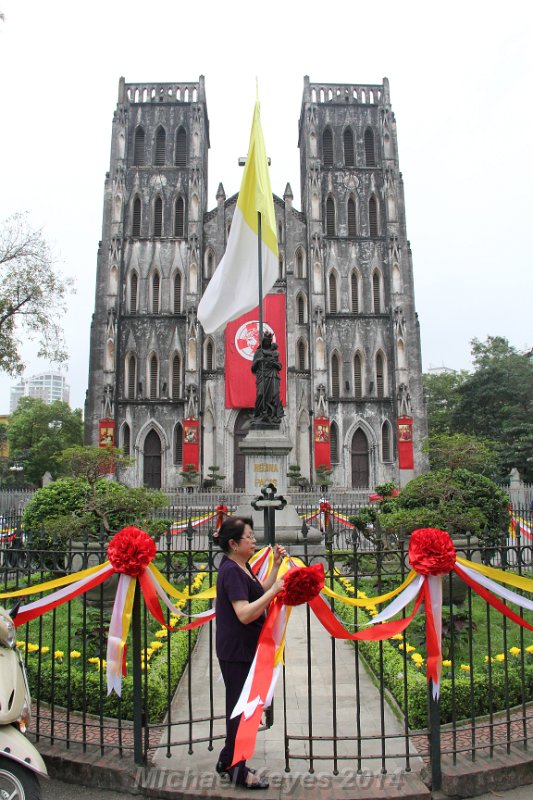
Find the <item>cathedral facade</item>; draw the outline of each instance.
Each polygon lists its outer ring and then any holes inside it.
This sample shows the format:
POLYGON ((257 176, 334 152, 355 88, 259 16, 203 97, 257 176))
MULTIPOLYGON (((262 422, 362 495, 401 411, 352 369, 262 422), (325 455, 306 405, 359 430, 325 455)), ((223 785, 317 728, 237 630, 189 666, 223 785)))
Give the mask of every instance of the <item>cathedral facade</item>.
MULTIPOLYGON (((289 183, 282 197, 274 196, 279 252, 279 278, 271 291, 285 312, 286 404, 282 427, 294 445, 288 460, 311 485, 317 482, 315 468, 320 464, 332 468, 330 479, 339 487, 370 488, 388 480, 402 485, 426 467, 420 444, 426 432, 418 319, 415 310, 412 259, 406 231, 403 185, 399 168, 396 131, 387 78, 379 85, 315 84, 305 77, 299 128, 301 211, 295 208, 289 183)), ((196 318, 197 305, 224 252, 237 197, 227 198, 220 183, 214 209, 207 208, 209 129, 203 76, 195 83, 129 84, 121 78, 112 132, 110 169, 105 180, 102 240, 99 245, 85 422, 86 444, 116 444, 133 458, 122 477, 129 483, 175 490, 187 479, 181 474, 192 467, 200 483, 216 465, 227 488, 244 488, 244 466, 239 444, 247 429, 250 410, 228 402, 225 330, 206 336, 196 318)))

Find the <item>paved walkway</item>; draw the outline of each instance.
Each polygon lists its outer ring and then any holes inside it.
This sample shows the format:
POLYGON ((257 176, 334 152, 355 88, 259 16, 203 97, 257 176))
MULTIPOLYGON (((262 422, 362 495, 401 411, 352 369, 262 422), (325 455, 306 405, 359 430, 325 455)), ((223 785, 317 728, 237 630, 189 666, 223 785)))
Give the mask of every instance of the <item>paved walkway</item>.
MULTIPOLYGON (((284 776, 286 768, 284 730, 286 724, 289 741, 291 774, 309 774, 310 745, 308 741, 291 741, 290 736, 309 737, 309 723, 306 608, 302 606, 294 609, 289 622, 286 650, 286 721, 283 709, 283 677, 279 680, 275 695, 273 728, 259 732, 253 763, 260 769, 266 767, 269 775, 276 773, 284 776)), ((310 618, 311 644, 312 735, 319 737, 331 737, 334 732, 332 677, 332 650, 336 661, 336 736, 353 736, 357 733, 355 663, 353 647, 345 641, 333 640, 312 614, 310 618)), ((382 732, 386 733, 386 753, 396 757, 387 758, 386 769, 391 774, 401 774, 405 769, 405 741, 402 725, 386 704, 381 708, 379 692, 360 662, 360 728, 364 739, 361 744, 361 762, 357 760, 357 741, 338 741, 337 752, 339 756, 352 755, 348 760, 339 759, 336 766, 340 774, 348 780, 362 770, 365 775, 380 774, 382 766, 382 732)), ((209 752, 207 743, 194 744, 194 754, 189 755, 187 746, 171 746, 169 758, 166 747, 156 751, 154 764, 172 770, 188 770, 198 774, 212 772, 222 743, 215 741, 213 750, 209 752)), ((192 705, 194 718, 209 717, 208 672, 209 646, 208 630, 204 629, 200 635, 192 660, 193 682, 192 705)), ((313 741, 313 772, 332 776, 334 768, 332 741, 313 741)), ((185 674, 172 702, 172 720, 188 719, 189 703, 185 674)), ((215 713, 222 715, 224 707, 224 686, 215 682, 215 713)), ((209 735, 209 722, 194 724, 193 739, 209 735)), ((174 727, 171 735, 173 742, 186 737, 186 725, 174 727)), ((215 720, 215 735, 223 737, 225 728, 224 719, 215 720)), ((416 771, 422 764, 415 754, 411 759, 411 768, 416 771)), ((218 664, 214 656, 213 675, 219 676, 218 664)), ((167 744, 166 734, 162 737, 161 744, 167 744)))

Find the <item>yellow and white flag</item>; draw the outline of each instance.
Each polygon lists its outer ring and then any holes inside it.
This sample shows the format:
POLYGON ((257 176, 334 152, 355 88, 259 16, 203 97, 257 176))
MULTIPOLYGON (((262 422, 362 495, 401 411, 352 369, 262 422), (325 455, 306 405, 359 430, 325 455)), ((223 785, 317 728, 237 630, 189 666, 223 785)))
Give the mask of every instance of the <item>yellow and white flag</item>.
POLYGON ((263 297, 270 290, 278 276, 278 254, 275 215, 266 152, 260 120, 260 103, 256 100, 248 154, 241 186, 225 253, 208 285, 199 305, 197 315, 206 333, 210 333, 257 306, 259 297, 258 280, 258 211, 261 215, 262 284, 263 297))

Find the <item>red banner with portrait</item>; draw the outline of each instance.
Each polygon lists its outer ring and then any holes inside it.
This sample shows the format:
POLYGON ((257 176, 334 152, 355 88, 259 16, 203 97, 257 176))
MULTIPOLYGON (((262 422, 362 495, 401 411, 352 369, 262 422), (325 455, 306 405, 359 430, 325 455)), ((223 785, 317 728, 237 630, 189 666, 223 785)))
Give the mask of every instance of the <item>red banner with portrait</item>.
MULTIPOLYGON (((115 423, 113 419, 109 418, 104 418, 99 420, 98 446, 101 448, 113 448, 115 445, 115 423)), ((110 460, 101 466, 101 473, 102 475, 114 473, 114 461, 111 456, 110 460)))
MULTIPOLYGON (((225 334, 225 408, 254 408, 256 399, 256 383, 255 376, 251 371, 253 356, 259 343, 259 308, 256 308, 227 324, 225 334)), ((274 333, 273 341, 277 344, 282 369, 280 375, 280 394, 282 406, 286 406, 286 311, 284 294, 273 294, 265 296, 263 304, 263 316, 264 330, 274 333)))
POLYGON ((412 431, 413 427, 413 419, 409 417, 398 417, 398 457, 400 469, 414 469, 414 457, 412 431))
POLYGON ((182 457, 183 471, 189 469, 193 469, 198 472, 199 470, 199 420, 194 418, 186 418, 183 422, 183 452, 182 457))
POLYGON ((330 442, 330 420, 326 417, 316 417, 314 420, 314 459, 315 467, 326 466, 329 470, 331 467, 330 442))

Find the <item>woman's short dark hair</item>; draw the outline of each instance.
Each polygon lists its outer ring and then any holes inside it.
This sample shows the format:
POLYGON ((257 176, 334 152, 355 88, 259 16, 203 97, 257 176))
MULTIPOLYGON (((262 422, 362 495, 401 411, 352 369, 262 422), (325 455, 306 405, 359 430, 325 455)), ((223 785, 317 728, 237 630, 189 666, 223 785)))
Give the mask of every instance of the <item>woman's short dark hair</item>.
POLYGON ((224 521, 215 536, 216 541, 222 550, 226 553, 230 551, 229 541, 232 540, 239 542, 243 536, 246 525, 249 525, 253 529, 253 519, 249 517, 228 516, 224 521))

